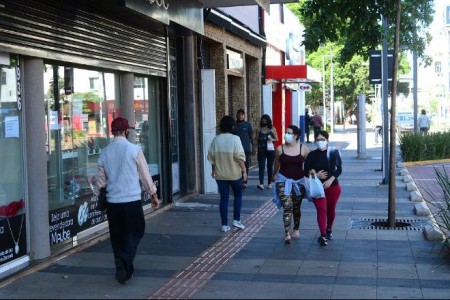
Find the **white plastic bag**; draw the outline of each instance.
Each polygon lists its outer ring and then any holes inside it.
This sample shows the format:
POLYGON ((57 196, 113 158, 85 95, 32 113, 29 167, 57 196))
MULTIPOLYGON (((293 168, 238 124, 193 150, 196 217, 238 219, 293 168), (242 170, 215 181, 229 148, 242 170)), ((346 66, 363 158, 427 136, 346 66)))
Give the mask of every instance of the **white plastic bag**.
POLYGON ((322 182, 320 180, 317 176, 313 177, 312 175, 309 176, 309 180, 310 196, 313 198, 321 198, 325 197, 325 194, 322 182))
POLYGON ((273 151, 275 150, 273 142, 269 141, 267 141, 267 151, 273 151))

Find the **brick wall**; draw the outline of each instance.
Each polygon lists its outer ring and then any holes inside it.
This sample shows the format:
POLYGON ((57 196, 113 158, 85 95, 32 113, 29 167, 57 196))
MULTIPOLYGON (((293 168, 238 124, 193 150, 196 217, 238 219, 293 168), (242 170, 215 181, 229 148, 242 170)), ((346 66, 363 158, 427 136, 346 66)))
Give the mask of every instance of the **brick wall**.
POLYGON ((231 114, 234 118, 238 108, 242 108, 246 110, 247 118, 255 128, 259 121, 261 115, 262 97, 261 75, 262 69, 262 48, 249 43, 240 37, 236 36, 215 24, 205 23, 205 40, 210 46, 211 68, 215 69, 216 79, 216 118, 218 123, 225 114, 231 114), (227 76, 229 75, 226 69, 227 64, 226 57, 226 49, 230 49, 237 52, 241 53, 244 60, 244 67, 243 76, 227 76), (232 85, 231 99, 229 99, 229 79, 232 85))

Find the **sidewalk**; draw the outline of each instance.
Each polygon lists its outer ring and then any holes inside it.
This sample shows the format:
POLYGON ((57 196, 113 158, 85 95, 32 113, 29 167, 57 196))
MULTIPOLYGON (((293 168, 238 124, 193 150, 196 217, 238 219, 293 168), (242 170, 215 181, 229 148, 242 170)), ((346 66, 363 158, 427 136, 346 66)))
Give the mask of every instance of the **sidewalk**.
POLYGON ((0 299, 41 298, 52 299, 85 298, 172 299, 176 298, 209 299, 288 298, 349 299, 385 299, 389 298, 450 299, 450 260, 441 254, 441 243, 427 241, 421 230, 428 221, 427 217, 416 217, 414 208, 400 176, 396 180, 396 219, 412 223, 410 227, 387 229, 375 227, 370 223, 387 219, 388 199, 388 186, 377 186, 381 179, 381 144, 371 145, 374 138, 369 132, 367 139, 367 159, 356 159, 356 131, 352 127, 346 131, 338 131, 330 136, 331 144, 339 148, 343 159, 343 174, 339 179, 343 190, 337 209, 337 214, 333 232, 334 237, 325 248, 316 243, 319 235, 314 205, 305 200, 302 205, 302 215, 299 239, 294 239, 290 245, 283 244, 282 210, 278 211, 271 202, 271 191, 257 189, 258 177, 256 167, 250 171, 249 187, 245 190, 241 221, 247 226, 244 230, 233 229, 230 233, 220 233, 219 195, 199 195, 149 217, 146 222, 146 234, 138 249, 134 278, 121 286, 114 278, 115 269, 109 240, 101 241, 92 246, 64 257, 45 268, 17 278, 7 285, 0 283, 0 299))

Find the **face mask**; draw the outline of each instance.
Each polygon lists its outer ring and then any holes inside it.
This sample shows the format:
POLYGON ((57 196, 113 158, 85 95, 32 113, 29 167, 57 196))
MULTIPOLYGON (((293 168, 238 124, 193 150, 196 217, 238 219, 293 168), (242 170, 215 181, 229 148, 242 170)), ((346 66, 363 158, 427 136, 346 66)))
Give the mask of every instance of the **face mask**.
POLYGON ((317 144, 318 148, 322 150, 326 148, 327 146, 327 141, 318 141, 317 143, 316 141, 316 146, 317 144))
POLYGON ((293 141, 294 137, 294 135, 293 134, 285 133, 284 138, 286 142, 287 143, 291 143, 293 141))

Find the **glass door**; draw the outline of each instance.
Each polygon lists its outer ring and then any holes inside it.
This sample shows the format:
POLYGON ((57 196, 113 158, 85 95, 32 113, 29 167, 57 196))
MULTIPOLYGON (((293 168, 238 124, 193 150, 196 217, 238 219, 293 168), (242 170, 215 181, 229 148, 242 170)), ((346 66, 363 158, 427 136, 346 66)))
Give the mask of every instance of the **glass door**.
POLYGON ((96 209, 97 203, 93 193, 96 186, 97 164, 99 153, 108 143, 110 138, 109 125, 118 110, 116 106, 116 82, 117 78, 114 74, 54 65, 45 65, 44 76, 46 119, 46 133, 47 139, 46 148, 48 160, 47 165, 50 232, 50 241, 51 245, 63 244, 71 240, 79 232, 85 230, 106 220, 106 215, 96 209))

